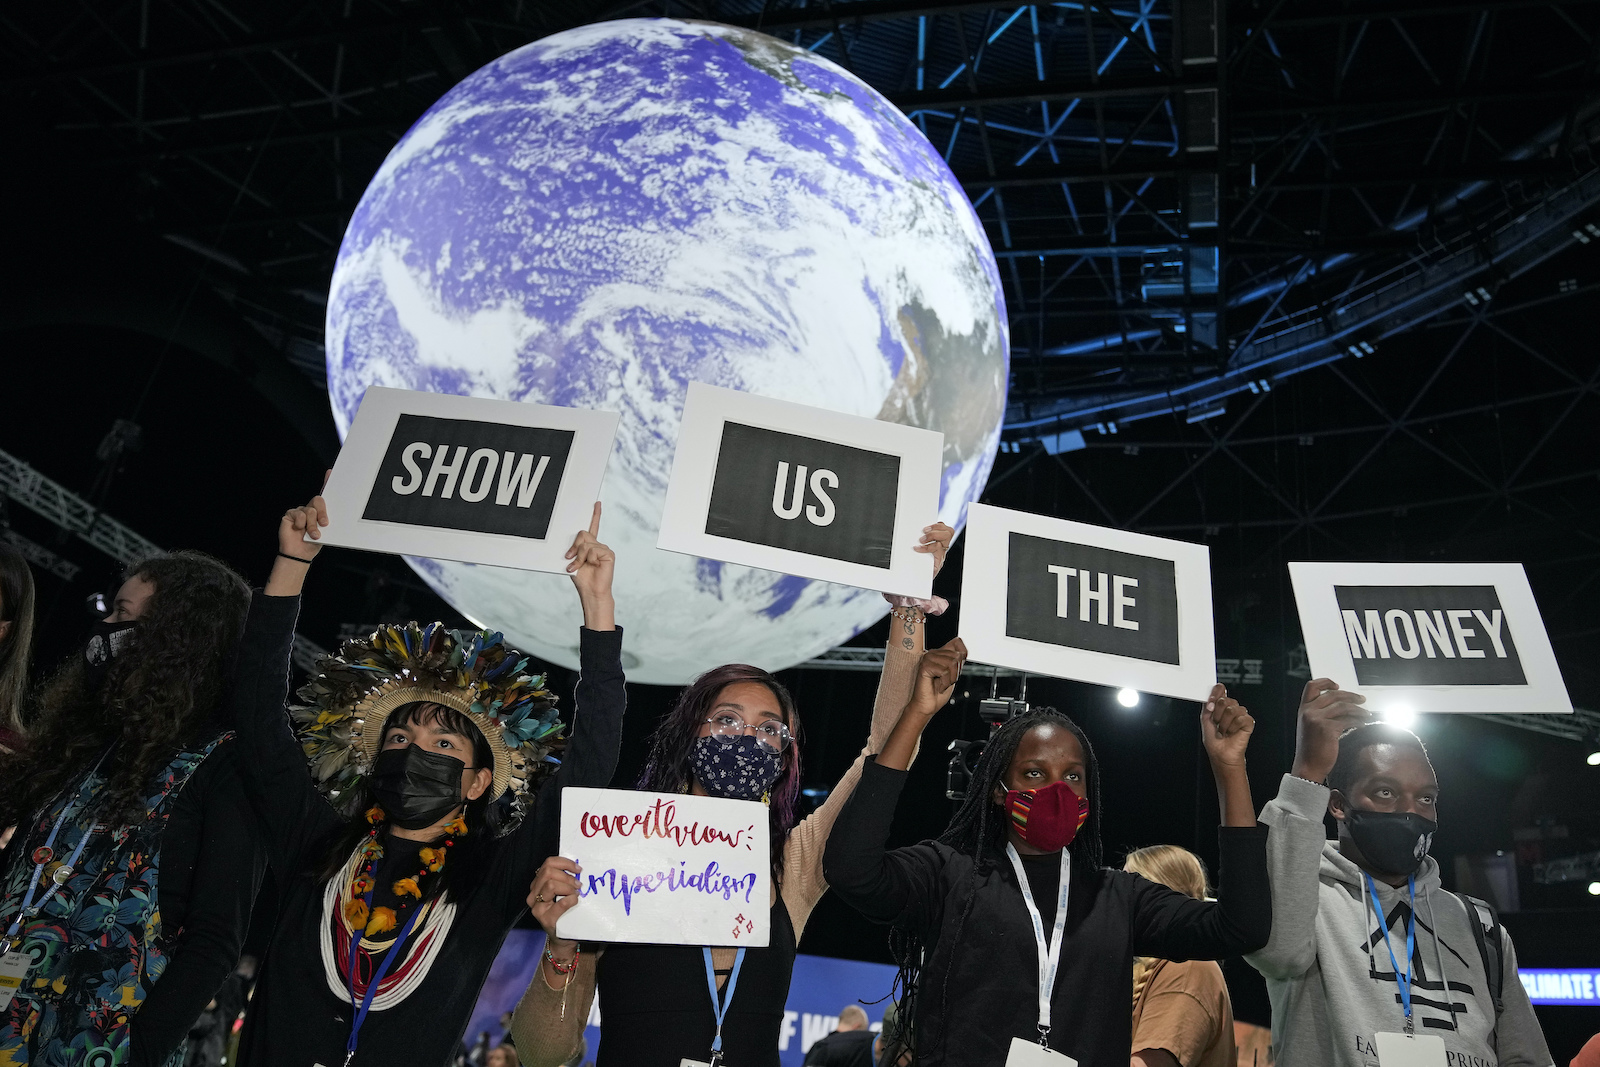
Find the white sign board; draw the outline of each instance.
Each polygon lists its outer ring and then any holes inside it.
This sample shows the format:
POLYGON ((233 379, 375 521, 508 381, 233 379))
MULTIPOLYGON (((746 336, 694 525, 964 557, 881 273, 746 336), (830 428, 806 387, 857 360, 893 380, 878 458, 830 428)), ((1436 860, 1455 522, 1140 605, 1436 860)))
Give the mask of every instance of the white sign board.
POLYGON ((973 503, 968 509, 960 630, 971 660, 1041 674, 1133 689, 1188 700, 1204 700, 1217 682, 1208 548, 1199 545, 973 503))
POLYGON ((1381 713, 1394 706, 1418 712, 1570 713, 1572 706, 1522 564, 1514 563, 1357 563, 1291 562, 1289 567, 1311 671, 1368 696, 1368 707, 1381 713))
POLYGON ((616 413, 375 387, 368 387, 324 492, 331 525, 322 531, 322 543, 369 550, 551 572, 565 572, 565 554, 579 531, 588 528, 620 418, 616 413))
POLYGON ((924 527, 937 520, 944 435, 930 431, 692 382, 688 391, 657 544, 667 550, 885 592, 925 598, 931 596, 933 564, 930 554, 914 552, 924 527))
POLYGON ((561 854, 580 865, 580 901, 558 920, 558 933, 562 938, 611 942, 766 947, 770 939, 771 882, 768 809, 757 802, 629 790, 569 787, 561 793, 561 854))

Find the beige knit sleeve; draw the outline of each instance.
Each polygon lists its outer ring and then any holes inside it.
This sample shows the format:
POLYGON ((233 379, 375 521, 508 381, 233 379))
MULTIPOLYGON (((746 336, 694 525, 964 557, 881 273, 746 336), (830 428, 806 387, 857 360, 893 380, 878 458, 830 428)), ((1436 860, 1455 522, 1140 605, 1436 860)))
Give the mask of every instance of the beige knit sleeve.
POLYGON ((598 956, 603 950, 594 954, 580 953, 576 972, 569 977, 567 989, 552 989, 546 980, 546 972, 542 959, 530 984, 514 1012, 510 1029, 522 1067, 561 1067, 568 1062, 578 1049, 595 995, 598 956))
POLYGON ((832 790, 827 800, 792 831, 785 846, 782 896, 799 940, 811 912, 827 888, 821 864, 827 839, 841 808, 856 788, 866 755, 879 753, 912 694, 917 668, 924 648, 923 623, 908 624, 891 615, 890 634, 866 746, 832 790))

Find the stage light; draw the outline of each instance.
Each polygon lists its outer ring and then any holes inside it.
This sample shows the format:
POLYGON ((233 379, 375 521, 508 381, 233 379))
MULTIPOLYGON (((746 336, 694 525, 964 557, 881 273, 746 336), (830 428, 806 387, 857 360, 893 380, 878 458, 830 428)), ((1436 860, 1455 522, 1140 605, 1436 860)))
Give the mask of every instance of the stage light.
POLYGON ((1595 881, 1588 884, 1587 889, 1588 893, 1593 896, 1600 896, 1600 881, 1595 881))
POLYGON ((1383 713, 1384 721, 1392 725, 1407 729, 1412 729, 1416 722, 1417 717, 1415 712, 1409 705, 1401 704, 1389 706, 1383 713))
POLYGON ((1596 748, 1595 750, 1590 752, 1586 758, 1586 763, 1590 766, 1600 766, 1600 748, 1596 748))
POLYGON ((1140 702, 1140 694, 1137 690, 1130 688, 1121 688, 1117 694, 1117 700, 1119 704, 1126 708, 1133 708, 1138 706, 1140 702))

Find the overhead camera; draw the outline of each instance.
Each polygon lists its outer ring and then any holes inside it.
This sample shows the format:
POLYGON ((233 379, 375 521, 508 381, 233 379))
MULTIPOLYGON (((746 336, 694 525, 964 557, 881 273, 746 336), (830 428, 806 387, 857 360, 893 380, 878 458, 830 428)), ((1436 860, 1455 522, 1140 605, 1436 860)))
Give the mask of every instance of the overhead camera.
POLYGON ((1030 706, 1026 700, 1027 676, 1023 674, 1018 696, 1014 698, 1002 698, 997 695, 998 675, 991 677, 991 692, 988 698, 979 700, 978 711, 980 719, 989 726, 989 737, 979 740, 953 740, 947 748, 951 755, 947 771, 946 798, 959 803, 965 800, 967 788, 984 750, 996 731, 1011 719, 1028 714, 1030 706))

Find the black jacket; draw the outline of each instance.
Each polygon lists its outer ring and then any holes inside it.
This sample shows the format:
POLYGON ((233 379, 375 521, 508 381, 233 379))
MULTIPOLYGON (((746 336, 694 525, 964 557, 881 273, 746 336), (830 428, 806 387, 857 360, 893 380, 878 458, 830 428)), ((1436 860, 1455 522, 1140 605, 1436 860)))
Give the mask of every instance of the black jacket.
MULTIPOLYGON (((1012 1037, 1037 1041, 1038 959, 1032 927, 1013 869, 1003 856, 990 870, 979 869, 971 857, 934 840, 890 851, 884 847, 906 772, 881 768, 869 757, 856 790, 843 809, 825 848, 824 868, 830 888, 864 916, 918 933, 926 951, 913 1019, 918 1067, 992 1067, 1004 1063, 1012 1037)), ((1199 901, 1121 870, 1073 868, 1061 965, 1052 997, 1051 1047, 1076 1059, 1082 1067, 1125 1066, 1130 1055, 1132 964, 1135 954, 1174 960, 1217 959, 1263 947, 1270 933, 1270 899, 1265 860, 1265 827, 1220 829, 1222 859, 1217 902, 1199 901)), ((1049 936, 1059 868, 1055 856, 1027 872, 1049 936)))

